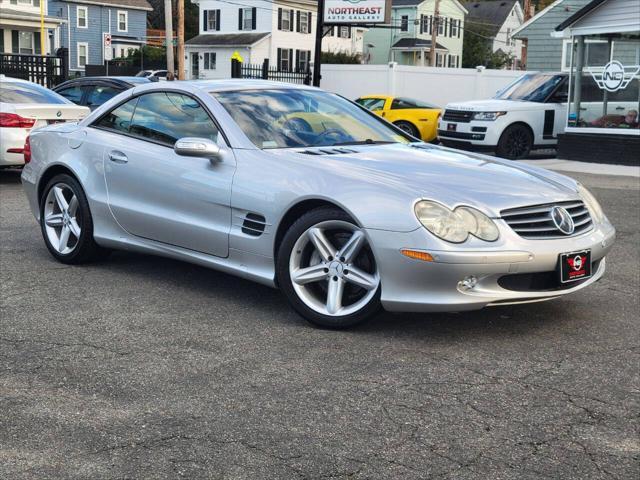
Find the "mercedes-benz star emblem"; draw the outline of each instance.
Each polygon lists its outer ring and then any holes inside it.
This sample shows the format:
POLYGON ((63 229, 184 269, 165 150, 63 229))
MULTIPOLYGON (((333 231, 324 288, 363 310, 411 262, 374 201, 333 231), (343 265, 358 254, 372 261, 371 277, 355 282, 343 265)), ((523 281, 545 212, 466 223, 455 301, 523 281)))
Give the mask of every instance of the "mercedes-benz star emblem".
POLYGON ((564 234, 569 235, 574 232, 575 226, 572 217, 566 209, 562 207, 554 206, 550 213, 551 219, 558 230, 564 234))

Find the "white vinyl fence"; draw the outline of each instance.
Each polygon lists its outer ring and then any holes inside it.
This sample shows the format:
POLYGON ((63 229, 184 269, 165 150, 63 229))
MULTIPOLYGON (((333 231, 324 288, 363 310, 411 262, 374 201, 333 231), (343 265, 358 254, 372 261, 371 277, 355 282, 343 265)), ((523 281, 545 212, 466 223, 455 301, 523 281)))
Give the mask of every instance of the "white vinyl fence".
POLYGON ((461 101, 489 99, 498 91, 526 72, 519 71, 462 69, 429 67, 407 66, 391 63, 383 65, 344 65, 332 64, 322 65, 321 88, 337 93, 353 100, 364 95, 381 94, 410 97, 444 107, 447 103, 461 101))

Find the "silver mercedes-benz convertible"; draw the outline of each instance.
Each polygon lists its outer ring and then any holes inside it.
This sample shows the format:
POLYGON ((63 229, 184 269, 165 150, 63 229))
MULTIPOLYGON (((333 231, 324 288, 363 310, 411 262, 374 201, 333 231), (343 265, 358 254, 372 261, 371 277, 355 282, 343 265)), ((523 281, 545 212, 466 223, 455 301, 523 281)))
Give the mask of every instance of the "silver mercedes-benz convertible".
POLYGON ((314 324, 334 328, 353 325, 373 315, 381 306, 390 311, 463 311, 495 305, 546 300, 581 290, 601 278, 605 270, 605 257, 614 242, 615 231, 595 198, 582 186, 568 177, 537 168, 422 143, 361 107, 337 95, 313 88, 260 81, 166 82, 138 86, 115 97, 79 123, 55 124, 33 131, 25 144, 25 166, 21 179, 49 252, 62 263, 81 263, 98 257, 112 249, 124 249, 167 256, 211 267, 282 289, 294 309, 314 324))

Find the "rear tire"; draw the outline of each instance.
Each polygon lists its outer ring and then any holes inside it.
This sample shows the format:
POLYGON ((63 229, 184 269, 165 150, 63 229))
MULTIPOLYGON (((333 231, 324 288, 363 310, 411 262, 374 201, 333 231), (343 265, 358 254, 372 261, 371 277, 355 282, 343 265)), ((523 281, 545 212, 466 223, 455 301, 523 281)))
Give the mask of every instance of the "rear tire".
POLYGON ((421 138, 420 134, 418 130, 414 125, 409 122, 405 121, 398 121, 393 124, 405 132, 414 137, 420 140, 421 138))
POLYGON ((45 187, 40 202, 40 221, 41 231, 46 245, 50 253, 59 261, 66 264, 78 264, 102 258, 108 255, 109 251, 96 244, 93 235, 93 222, 87 199, 81 186, 77 180, 68 174, 60 174, 52 178, 45 187))
POLYGON ((278 250, 276 269, 278 283, 292 307, 304 318, 316 326, 334 329, 348 328, 363 322, 375 314, 380 309, 380 280, 377 265, 365 234, 344 211, 330 207, 322 207, 304 214, 287 231, 278 250))
POLYGON ((533 136, 529 128, 522 124, 514 124, 506 128, 501 135, 496 150, 496 154, 500 157, 513 160, 526 158, 529 154, 533 145, 533 136))

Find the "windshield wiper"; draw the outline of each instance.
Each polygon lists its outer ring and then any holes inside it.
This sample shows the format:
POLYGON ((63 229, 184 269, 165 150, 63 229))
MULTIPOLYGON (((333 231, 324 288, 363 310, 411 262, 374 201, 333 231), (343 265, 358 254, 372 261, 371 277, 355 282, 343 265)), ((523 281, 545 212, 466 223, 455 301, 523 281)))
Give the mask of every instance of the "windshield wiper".
POLYGON ((360 145, 372 145, 389 144, 397 142, 390 141, 378 140, 374 140, 369 138, 361 141, 356 141, 338 142, 331 145, 332 146, 339 146, 360 145))

